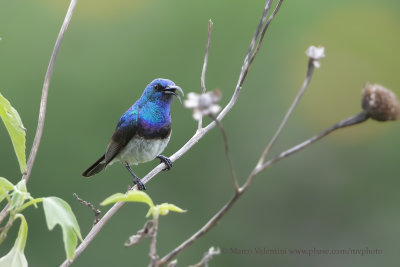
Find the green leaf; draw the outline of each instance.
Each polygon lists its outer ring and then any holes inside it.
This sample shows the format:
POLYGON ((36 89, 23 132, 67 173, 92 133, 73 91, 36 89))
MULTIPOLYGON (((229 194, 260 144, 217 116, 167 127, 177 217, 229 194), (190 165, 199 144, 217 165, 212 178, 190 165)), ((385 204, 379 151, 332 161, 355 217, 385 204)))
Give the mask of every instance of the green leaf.
POLYGON ((160 215, 167 215, 169 211, 177 212, 182 213, 187 211, 180 208, 173 204, 165 203, 162 204, 156 206, 158 206, 160 215))
POLYGON ((0 267, 27 267, 28 265, 26 258, 24 254, 24 250, 26 243, 28 228, 26 221, 23 215, 21 214, 17 214, 16 217, 21 219, 21 224, 19 230, 18 235, 13 247, 8 254, 7 254, 0 259, 0 267))
POLYGON ((80 229, 74 214, 71 208, 68 203, 61 199, 56 197, 47 197, 43 199, 43 206, 45 214, 47 225, 49 230, 52 230, 57 223, 61 226, 63 234, 63 238, 66 254, 68 259, 72 259, 74 255, 75 250, 77 246, 77 239, 82 240, 80 229))
POLYGON ((11 182, 9 182, 6 178, 0 177, 0 202, 7 196, 9 191, 13 190, 14 186, 11 182))
POLYGON ((26 200, 30 200, 33 199, 30 194, 27 190, 25 180, 21 180, 15 187, 14 185, 14 190, 11 195, 12 195, 10 207, 10 210, 17 210, 23 205, 26 200))
POLYGON ((5 178, 4 177, 0 177, 0 187, 4 189, 5 191, 9 191, 13 189, 14 185, 5 178))
POLYGON ((4 123, 9 134, 11 138, 12 142, 20 167, 21 174, 26 172, 26 165, 25 144, 26 140, 25 136, 26 134, 26 130, 23 125, 20 117, 16 109, 12 107, 9 101, 0 93, 0 116, 4 123))
POLYGON ((146 216, 147 217, 149 217, 151 215, 156 218, 159 216, 157 215, 167 215, 169 212, 170 211, 182 213, 187 211, 180 208, 173 204, 165 203, 162 204, 156 205, 155 207, 150 209, 146 216))
POLYGON ((113 195, 112 195, 106 199, 100 204, 103 206, 108 205, 114 203, 123 201, 124 202, 140 202, 148 204, 150 208, 153 208, 154 206, 153 202, 149 195, 142 191, 133 190, 126 193, 128 194, 117 193, 113 195))

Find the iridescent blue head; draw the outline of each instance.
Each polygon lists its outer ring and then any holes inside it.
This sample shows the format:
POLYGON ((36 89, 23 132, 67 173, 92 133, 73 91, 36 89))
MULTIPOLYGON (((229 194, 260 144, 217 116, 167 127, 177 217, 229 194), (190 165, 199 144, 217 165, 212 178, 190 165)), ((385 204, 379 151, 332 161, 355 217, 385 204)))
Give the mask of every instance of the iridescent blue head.
POLYGON ((143 93, 140 100, 146 102, 150 102, 157 103, 165 105, 165 104, 170 105, 174 96, 176 96, 181 103, 180 97, 176 91, 177 91, 184 95, 183 90, 173 82, 171 80, 158 78, 154 80, 149 84, 148 84, 143 93))

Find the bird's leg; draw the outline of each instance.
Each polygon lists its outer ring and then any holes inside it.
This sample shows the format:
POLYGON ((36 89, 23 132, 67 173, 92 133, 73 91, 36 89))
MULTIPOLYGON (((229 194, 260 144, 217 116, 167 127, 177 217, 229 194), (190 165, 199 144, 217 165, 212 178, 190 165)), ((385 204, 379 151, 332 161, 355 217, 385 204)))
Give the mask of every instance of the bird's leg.
POLYGON ((126 168, 131 174, 134 177, 133 182, 133 183, 137 185, 138 189, 142 191, 142 190, 146 190, 146 186, 141 182, 140 178, 138 178, 131 168, 127 162, 124 162, 124 164, 126 168))
POLYGON ((170 170, 172 168, 173 164, 171 160, 167 157, 162 155, 158 155, 156 158, 160 159, 160 163, 164 163, 167 167, 164 169, 162 170, 170 170))

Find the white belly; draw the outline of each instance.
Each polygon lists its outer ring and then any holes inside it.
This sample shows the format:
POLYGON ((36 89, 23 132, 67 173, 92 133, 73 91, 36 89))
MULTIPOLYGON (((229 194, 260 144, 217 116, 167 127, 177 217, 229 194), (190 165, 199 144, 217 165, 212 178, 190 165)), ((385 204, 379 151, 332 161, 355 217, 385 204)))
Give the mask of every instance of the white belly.
POLYGON ((155 140, 150 140, 139 137, 133 138, 125 147, 116 157, 111 163, 113 163, 116 161, 127 162, 131 165, 132 164, 136 165, 139 163, 147 162, 153 160, 156 156, 160 155, 167 145, 169 141, 170 137, 169 135, 166 139, 162 140, 161 139, 155 140))

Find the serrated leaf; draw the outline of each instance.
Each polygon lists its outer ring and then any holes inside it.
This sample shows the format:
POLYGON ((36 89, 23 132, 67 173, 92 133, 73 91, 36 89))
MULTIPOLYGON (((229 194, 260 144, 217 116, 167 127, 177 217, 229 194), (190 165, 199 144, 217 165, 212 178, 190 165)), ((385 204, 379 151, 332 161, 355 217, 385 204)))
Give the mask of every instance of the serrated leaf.
POLYGON ((12 107, 9 101, 0 93, 0 116, 4 123, 9 134, 17 157, 19 164, 21 173, 26 173, 26 156, 25 154, 26 130, 23 125, 20 117, 16 109, 12 107))
POLYGON ((9 182, 6 178, 0 177, 0 202, 2 202, 4 198, 5 198, 9 191, 13 190, 14 186, 11 182, 9 182))
POLYGON ((149 195, 142 191, 132 190, 134 191, 129 191, 127 194, 117 193, 106 198, 101 204, 103 206, 122 201, 125 202, 140 202, 148 204, 150 208, 154 207, 153 201, 152 200, 149 196, 149 195))
POLYGON ((21 214, 17 214, 16 217, 21 219, 21 224, 19 230, 18 235, 13 247, 8 254, 7 254, 0 259, 0 267, 27 267, 28 265, 26 258, 24 254, 24 250, 26 243, 28 228, 26 221, 23 215, 21 214))
POLYGON ((82 239, 79 226, 74 214, 71 208, 68 203, 61 199, 56 197, 47 197, 43 199, 43 206, 46 219, 47 226, 49 230, 53 229, 55 225, 59 224, 62 228, 64 245, 66 253, 68 259, 72 259, 77 245, 78 237, 81 241, 82 239))

